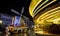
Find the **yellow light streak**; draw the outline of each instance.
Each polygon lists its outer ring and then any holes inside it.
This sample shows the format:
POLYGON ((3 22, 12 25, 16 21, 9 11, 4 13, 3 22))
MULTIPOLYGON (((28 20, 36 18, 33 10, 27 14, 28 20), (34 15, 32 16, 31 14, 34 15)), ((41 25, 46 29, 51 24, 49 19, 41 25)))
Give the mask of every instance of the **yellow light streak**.
POLYGON ((42 0, 39 0, 39 1, 34 7, 32 11, 33 12, 35 8, 36 8, 38 4, 42 2, 42 0))
POLYGON ((44 20, 41 21, 37 20, 37 22, 36 20, 37 24, 45 24, 44 20))
POLYGON ((35 31, 35 33, 42 34, 44 34, 43 30, 39 31, 35 31))
POLYGON ((60 10, 56 10, 58 11, 53 11, 52 13, 48 14, 41 18, 42 20, 46 18, 47 19, 46 17, 48 17, 57 13, 60 13, 60 10))
POLYGON ((47 0, 41 4, 34 12, 35 12, 42 6, 50 0, 47 0))
MULTIPOLYGON (((41 17, 41 20, 44 20, 49 18, 53 16, 50 16, 52 15, 48 16, 50 14, 47 14, 47 15, 48 17, 47 17, 43 19, 41 17)), ((55 10, 55 15, 58 13, 60 13, 60 10, 56 11, 55 10), (56 12, 57 12, 57 13, 56 14, 56 12)), ((53 15, 54 15, 54 14, 53 13, 53 15)), ((46 15, 45 15, 45 16, 46 16, 46 15)))
POLYGON ((32 0, 29 7, 29 12, 32 17, 34 17, 33 11, 35 8, 42 0, 32 0))
POLYGON ((35 13, 35 15, 40 11, 49 5, 58 0, 54 0, 44 6, 35 13))
POLYGON ((48 14, 49 13, 56 10, 60 9, 60 7, 56 7, 58 8, 52 9, 49 11, 48 11, 40 16, 39 18, 41 18, 48 14))
MULTIPOLYGON (((41 24, 45 24, 44 20, 49 19, 47 18, 53 17, 51 16, 49 17, 48 17, 44 19, 43 19, 40 21, 41 18, 38 18, 36 22, 41 24)), ((58 11, 55 12, 59 12, 60 12, 60 10, 58 11)), ((60 13, 59 13, 59 14, 60 14, 60 13)))
POLYGON ((31 12, 29 12, 32 17, 34 17, 33 12, 32 14, 31 10, 28 10, 31 12))
POLYGON ((49 17, 51 18, 47 17, 49 19, 46 19, 46 22, 53 22, 54 19, 59 18, 60 13, 56 13, 58 14, 55 14, 51 16, 49 17))
POLYGON ((60 18, 56 18, 58 19, 53 20, 53 23, 58 24, 60 24, 60 18))

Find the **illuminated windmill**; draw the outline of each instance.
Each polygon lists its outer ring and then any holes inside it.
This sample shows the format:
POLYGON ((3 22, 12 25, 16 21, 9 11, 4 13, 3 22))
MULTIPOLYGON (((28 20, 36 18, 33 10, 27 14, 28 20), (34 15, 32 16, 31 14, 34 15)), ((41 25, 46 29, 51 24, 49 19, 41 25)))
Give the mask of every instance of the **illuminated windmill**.
POLYGON ((21 14, 17 11, 13 9, 11 9, 11 11, 20 16, 16 16, 12 18, 12 24, 14 24, 14 27, 16 25, 20 26, 17 24, 21 24, 21 19, 23 15, 22 15, 24 11, 24 7, 22 7, 21 12, 21 14))

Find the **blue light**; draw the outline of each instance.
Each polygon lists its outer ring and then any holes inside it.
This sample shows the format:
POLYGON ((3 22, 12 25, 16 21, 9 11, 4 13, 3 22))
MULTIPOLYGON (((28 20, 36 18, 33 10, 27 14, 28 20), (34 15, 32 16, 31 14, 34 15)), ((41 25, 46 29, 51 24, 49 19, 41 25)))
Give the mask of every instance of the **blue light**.
POLYGON ((20 16, 16 16, 15 18, 14 25, 16 26, 20 26, 20 16))

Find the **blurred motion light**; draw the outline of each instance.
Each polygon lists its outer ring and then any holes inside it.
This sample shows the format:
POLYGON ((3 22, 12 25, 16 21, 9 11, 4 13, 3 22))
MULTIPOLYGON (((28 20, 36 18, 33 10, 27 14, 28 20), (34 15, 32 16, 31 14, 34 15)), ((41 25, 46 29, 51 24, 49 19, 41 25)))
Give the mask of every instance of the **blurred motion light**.
POLYGON ((2 24, 2 20, 0 20, 0 24, 2 24))
POLYGON ((48 14, 52 13, 52 11, 55 11, 60 9, 60 7, 56 7, 58 8, 55 8, 51 10, 48 11, 40 16, 40 18, 41 18, 48 14))
POLYGON ((55 18, 59 17, 60 13, 60 7, 58 7, 56 8, 51 10, 46 12, 47 13, 42 14, 39 18, 38 16, 37 23, 44 24, 46 24, 43 22, 47 22, 44 20, 49 20, 49 18, 51 22, 53 19, 51 21, 51 17, 52 18, 56 19, 55 18), (56 16, 57 16, 58 17, 56 17, 56 16))
MULTIPOLYGON (((46 29, 47 27, 46 26, 48 26, 53 24, 60 24, 60 4, 59 4, 60 3, 59 0, 32 0, 29 8, 29 12, 33 19, 33 20, 35 24, 34 29, 35 30, 35 33, 45 34, 45 33, 48 33, 48 30, 46 31, 46 29), (38 2, 39 1, 39 2, 38 2), (58 1, 58 2, 57 1, 58 1), (40 25, 40 26, 39 26, 40 25), (46 28, 45 27, 46 27, 46 28), (42 29, 42 30, 41 29, 42 29)), ((49 33, 50 34, 50 33, 49 33)))
POLYGON ((38 10, 35 14, 35 15, 40 11, 49 5, 58 0, 54 0, 50 2, 38 10))
POLYGON ((50 0, 47 0, 40 5, 39 6, 34 12, 35 12, 43 5, 49 1, 50 0))
POLYGON ((29 12, 32 17, 34 17, 33 10, 34 12, 34 10, 37 6, 42 0, 32 0, 29 7, 29 12))
POLYGON ((60 18, 56 18, 58 19, 53 20, 53 23, 58 24, 60 24, 60 18))

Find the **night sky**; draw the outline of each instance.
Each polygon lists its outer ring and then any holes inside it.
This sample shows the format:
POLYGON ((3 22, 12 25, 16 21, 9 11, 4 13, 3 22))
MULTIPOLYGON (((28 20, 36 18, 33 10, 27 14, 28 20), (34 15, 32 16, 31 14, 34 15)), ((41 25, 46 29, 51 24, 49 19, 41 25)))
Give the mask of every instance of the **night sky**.
POLYGON ((0 13, 3 13, 11 15, 18 15, 16 14, 11 12, 11 9, 17 10, 20 14, 21 12, 21 8, 24 7, 25 7, 25 9, 23 15, 24 15, 30 19, 31 21, 32 19, 32 18, 29 13, 29 7, 31 0, 0 0, 0 13))

